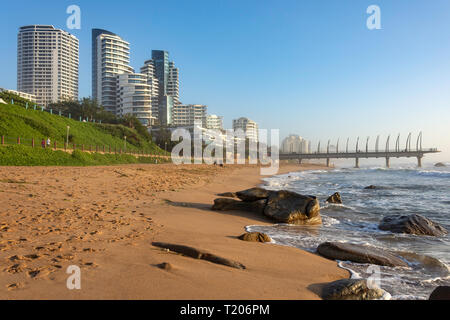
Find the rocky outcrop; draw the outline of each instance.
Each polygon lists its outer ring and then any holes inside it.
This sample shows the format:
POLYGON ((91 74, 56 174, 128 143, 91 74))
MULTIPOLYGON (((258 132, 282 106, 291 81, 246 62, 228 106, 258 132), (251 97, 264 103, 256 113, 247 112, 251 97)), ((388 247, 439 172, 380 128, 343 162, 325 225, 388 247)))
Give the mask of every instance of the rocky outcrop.
POLYGON ((439 286, 432 292, 429 298, 429 300, 450 300, 450 286, 439 286))
POLYGON ((407 267, 408 265, 404 260, 386 251, 366 246, 348 243, 332 242, 326 242, 318 245, 317 251, 320 255, 329 259, 337 260, 350 261, 358 263, 363 263, 374 264, 384 266, 397 267, 395 266, 407 267))
POLYGON ((235 210, 248 211, 263 214, 266 203, 266 199, 250 202, 246 202, 228 198, 219 198, 214 200, 214 205, 212 206, 212 210, 221 211, 231 211, 235 210))
POLYGON ((417 214, 405 216, 406 215, 399 216, 397 215, 387 216, 383 218, 379 225, 379 230, 390 231, 396 233, 405 233, 409 234, 420 235, 441 236, 447 234, 448 232, 444 227, 434 222, 427 218, 417 214))
POLYGON ((314 197, 301 195, 290 191, 279 191, 270 194, 264 211, 265 215, 279 222, 294 224, 306 224, 310 225, 321 224, 322 221, 320 215, 320 206, 318 200, 314 197))
POLYGON ((240 236, 239 237, 240 240, 252 242, 271 242, 271 238, 267 235, 263 233, 257 232, 252 232, 250 233, 246 233, 240 236))
POLYGON ((267 199, 273 191, 271 191, 261 188, 252 188, 250 189, 237 192, 236 191, 236 196, 243 201, 250 202, 256 201, 258 200, 267 199))
POLYGON ((157 242, 153 242, 152 245, 161 248, 178 253, 182 255, 190 257, 196 259, 200 259, 205 260, 210 262, 227 266, 234 268, 241 269, 247 269, 244 265, 236 261, 230 260, 205 251, 200 250, 192 247, 182 245, 166 243, 157 242))
POLYGON ((305 225, 303 224, 314 225, 321 224, 320 207, 317 197, 301 195, 294 192, 286 191, 271 191, 260 188, 249 189, 235 193, 243 201, 227 198, 219 198, 214 200, 214 204, 212 210, 224 211, 235 210, 249 211, 262 214, 278 222, 305 225))
POLYGON ((444 163, 440 162, 437 163, 433 166, 438 167, 446 167, 446 165, 444 163))
POLYGON ((376 189, 380 188, 374 185, 371 185, 364 188, 365 189, 367 190, 372 189, 376 189))
POLYGON ((227 192, 223 193, 217 194, 217 196, 224 197, 234 198, 236 197, 236 193, 230 192, 227 192))
POLYGON ((368 285, 367 280, 363 279, 341 279, 343 280, 338 280, 325 285, 322 289, 322 298, 326 300, 370 300, 381 299, 385 295, 385 291, 379 288, 374 285, 368 285))
POLYGON ((326 202, 331 203, 337 204, 341 204, 343 203, 341 197, 340 193, 338 192, 335 193, 329 197, 328 198, 326 201, 326 202))

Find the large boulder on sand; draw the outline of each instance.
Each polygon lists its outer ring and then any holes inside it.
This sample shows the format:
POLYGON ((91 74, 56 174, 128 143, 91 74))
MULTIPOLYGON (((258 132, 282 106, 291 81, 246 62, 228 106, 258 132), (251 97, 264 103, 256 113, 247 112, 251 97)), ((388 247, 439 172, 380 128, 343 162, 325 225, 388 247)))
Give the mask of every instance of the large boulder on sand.
POLYGON ((212 206, 212 210, 221 211, 231 211, 235 210, 242 211, 248 211, 263 214, 266 203, 266 200, 261 200, 250 202, 246 202, 233 199, 229 198, 219 198, 214 200, 214 205, 212 206))
POLYGON ((385 295, 385 291, 377 287, 373 284, 369 286, 367 280, 363 279, 341 279, 343 280, 338 280, 325 285, 322 289, 321 295, 323 299, 328 300, 370 300, 381 299, 385 295))
POLYGON ((335 193, 329 197, 328 198, 326 201, 326 202, 331 203, 337 204, 341 204, 343 203, 341 197, 341 195, 337 192, 335 193))
POLYGON ((252 232, 250 233, 246 233, 240 236, 239 237, 240 240, 252 242, 271 242, 271 238, 267 235, 263 233, 257 232, 252 232))
POLYGON ((439 286, 432 292, 429 298, 429 300, 450 300, 450 286, 439 286))
POLYGON ((383 218, 379 225, 379 229, 396 233, 403 233, 419 235, 441 236, 447 234, 448 232, 444 227, 434 222, 427 218, 417 214, 405 216, 406 215, 399 216, 397 215, 387 216, 383 218))
POLYGON ((250 202, 251 202, 263 199, 267 199, 273 191, 271 191, 261 188, 255 187, 257 188, 253 188, 237 192, 236 191, 236 196, 243 201, 250 202))
POLYGON ((407 267, 408 265, 405 261, 394 255, 382 250, 366 246, 348 243, 332 242, 326 242, 318 245, 317 251, 319 254, 329 259, 337 260, 350 261, 360 263, 376 264, 377 265, 394 267, 398 266, 407 267))
POLYGON ((294 224, 306 224, 310 225, 321 224, 322 221, 320 215, 320 206, 318 200, 314 197, 301 195, 290 191, 279 191, 270 193, 264 212, 265 215, 279 222, 294 224))

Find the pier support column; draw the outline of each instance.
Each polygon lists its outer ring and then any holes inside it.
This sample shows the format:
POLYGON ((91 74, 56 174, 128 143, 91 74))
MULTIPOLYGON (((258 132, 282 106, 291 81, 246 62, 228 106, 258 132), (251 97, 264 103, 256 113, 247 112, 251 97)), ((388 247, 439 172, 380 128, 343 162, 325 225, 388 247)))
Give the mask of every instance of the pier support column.
POLYGON ((330 160, 328 157, 326 160, 326 166, 329 167, 330 167, 330 160))
POLYGON ((422 166, 422 156, 418 156, 417 158, 418 162, 418 167, 421 168, 422 166))
POLYGON ((299 157, 298 162, 301 166, 302 162, 302 159, 300 158, 299 157))
POLYGON ((359 168, 359 158, 355 158, 355 168, 359 168))
POLYGON ((388 157, 386 157, 386 168, 390 168, 390 158, 388 157))

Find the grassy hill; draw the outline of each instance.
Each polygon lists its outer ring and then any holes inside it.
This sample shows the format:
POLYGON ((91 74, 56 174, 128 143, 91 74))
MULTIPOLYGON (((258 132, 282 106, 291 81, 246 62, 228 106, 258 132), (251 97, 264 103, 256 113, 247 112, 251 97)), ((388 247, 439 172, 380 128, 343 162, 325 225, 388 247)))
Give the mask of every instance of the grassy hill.
POLYGON ((4 136, 6 146, 0 146, 0 165, 95 165, 125 163, 145 163, 155 161, 142 157, 137 158, 131 155, 97 154, 84 153, 77 151, 72 154, 61 151, 54 151, 40 148, 41 139, 51 138, 52 143, 57 142, 58 147, 62 148, 66 139, 68 125, 69 127, 69 146, 76 144, 78 150, 83 144, 86 151, 91 146, 94 151, 97 145, 101 151, 104 145, 106 150, 125 149, 125 135, 126 137, 126 151, 141 151, 155 155, 165 155, 166 153, 150 141, 142 136, 135 130, 122 125, 117 125, 82 122, 31 108, 27 109, 21 106, 8 104, 0 104, 0 136, 4 136), (18 137, 20 136, 21 146, 15 145, 18 137), (31 139, 35 140, 35 148, 31 148, 31 139))

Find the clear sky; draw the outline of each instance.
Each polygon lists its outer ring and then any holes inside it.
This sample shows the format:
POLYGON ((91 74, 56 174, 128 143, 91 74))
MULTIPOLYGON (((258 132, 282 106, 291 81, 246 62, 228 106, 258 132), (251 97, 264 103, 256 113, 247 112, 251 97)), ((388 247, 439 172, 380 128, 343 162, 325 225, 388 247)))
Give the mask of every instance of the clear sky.
POLYGON ((294 133, 311 140, 315 146, 320 139, 323 146, 329 138, 345 140, 348 136, 355 142, 357 137, 371 136, 374 144, 376 135, 401 134, 403 143, 408 133, 424 132, 424 147, 436 147, 444 152, 438 156, 428 156, 428 160, 450 160, 450 1, 446 0, 339 0, 277 0, 171 0, 119 1, 51 0, 39 1, 2 1, 3 18, 0 22, 0 87, 16 89, 16 43, 18 28, 23 25, 36 24, 51 24, 58 28, 66 29, 66 7, 76 3, 81 9, 81 30, 68 30, 80 39, 80 97, 91 95, 91 28, 103 28, 116 33, 131 43, 131 65, 138 71, 145 59, 151 58, 151 49, 168 49, 171 58, 181 70, 180 96, 183 103, 207 104, 210 113, 224 116, 225 127, 231 127, 232 119, 243 115, 259 123, 261 128, 280 129, 281 137, 294 133), (367 6, 377 4, 381 10, 381 30, 369 30, 366 26, 367 6))

